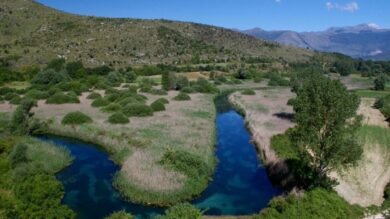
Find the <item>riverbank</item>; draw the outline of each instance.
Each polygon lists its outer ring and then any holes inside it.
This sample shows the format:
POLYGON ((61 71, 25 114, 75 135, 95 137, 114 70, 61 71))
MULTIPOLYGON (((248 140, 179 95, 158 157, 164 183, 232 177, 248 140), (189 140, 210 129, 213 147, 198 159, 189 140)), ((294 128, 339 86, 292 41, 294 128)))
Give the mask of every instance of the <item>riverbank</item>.
POLYGON ((272 148, 270 143, 272 136, 283 133, 294 125, 289 116, 292 115, 293 111, 292 107, 287 105, 288 100, 294 97, 289 88, 271 88, 267 89, 255 90, 255 95, 244 95, 238 91, 230 95, 229 101, 244 114, 248 129, 252 134, 252 138, 263 160, 269 171, 270 176, 274 183, 284 186, 289 183, 290 178, 288 167, 281 158, 280 159, 272 148))

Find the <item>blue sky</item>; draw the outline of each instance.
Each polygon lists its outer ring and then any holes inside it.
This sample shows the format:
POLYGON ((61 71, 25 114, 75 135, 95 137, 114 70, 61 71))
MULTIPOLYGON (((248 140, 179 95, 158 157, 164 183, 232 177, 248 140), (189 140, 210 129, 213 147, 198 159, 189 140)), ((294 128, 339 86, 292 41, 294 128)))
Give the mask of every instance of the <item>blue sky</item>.
POLYGON ((39 2, 63 11, 79 14, 109 17, 118 17, 141 18, 151 19, 160 18, 183 21, 188 21, 231 28, 247 29, 255 27, 259 27, 268 30, 279 30, 312 31, 323 30, 333 26, 348 26, 365 23, 372 23, 386 28, 390 28, 390 0, 273 0, 36 0, 39 2))

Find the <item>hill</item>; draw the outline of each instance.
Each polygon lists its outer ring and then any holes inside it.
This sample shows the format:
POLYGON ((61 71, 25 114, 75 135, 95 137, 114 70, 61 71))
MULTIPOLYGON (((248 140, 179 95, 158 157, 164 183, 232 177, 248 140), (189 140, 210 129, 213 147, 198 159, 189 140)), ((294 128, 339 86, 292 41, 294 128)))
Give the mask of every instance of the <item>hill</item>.
POLYGON ((299 49, 268 42, 230 30, 216 27, 192 23, 178 22, 163 20, 120 19, 91 17, 69 14, 52 9, 30 0, 1 0, 0 5, 0 57, 12 56, 17 58, 17 65, 44 64, 50 59, 60 57, 70 60, 80 59, 88 66, 93 66, 105 64, 113 66, 125 66, 130 64, 187 63, 212 62, 224 62, 238 60, 242 57, 266 57, 284 60, 290 62, 307 60, 314 53, 307 50, 299 49))
POLYGON ((328 29, 328 30, 316 32, 302 32, 302 33, 286 30, 288 31, 267 31, 257 28, 242 31, 242 32, 260 39, 275 41, 287 45, 316 50, 324 52, 335 52, 344 54, 356 58, 360 58, 378 60, 390 60, 390 29, 381 29, 372 24, 362 24, 357 26, 345 27, 333 27, 328 29))

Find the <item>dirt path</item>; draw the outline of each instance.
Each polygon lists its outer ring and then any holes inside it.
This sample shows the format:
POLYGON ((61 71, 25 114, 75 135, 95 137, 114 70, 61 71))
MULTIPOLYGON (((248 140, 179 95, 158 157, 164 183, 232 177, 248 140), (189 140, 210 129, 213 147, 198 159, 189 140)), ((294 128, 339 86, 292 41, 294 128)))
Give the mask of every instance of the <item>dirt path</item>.
MULTIPOLYGON (((337 178, 339 184, 335 188, 339 195, 346 199, 349 202, 353 204, 358 204, 364 207, 372 205, 382 205, 384 189, 390 180, 390 168, 389 164, 390 158, 390 153, 388 150, 388 145, 382 145, 380 140, 376 139, 368 134, 362 133, 361 143, 363 144, 364 150, 362 159, 357 166, 340 173, 332 173, 331 175, 337 178)), ((388 124, 380 111, 372 107, 375 101, 374 99, 368 98, 363 98, 357 113, 363 116, 363 124, 367 126, 362 128, 382 131, 386 134, 386 129, 389 133, 388 124)))

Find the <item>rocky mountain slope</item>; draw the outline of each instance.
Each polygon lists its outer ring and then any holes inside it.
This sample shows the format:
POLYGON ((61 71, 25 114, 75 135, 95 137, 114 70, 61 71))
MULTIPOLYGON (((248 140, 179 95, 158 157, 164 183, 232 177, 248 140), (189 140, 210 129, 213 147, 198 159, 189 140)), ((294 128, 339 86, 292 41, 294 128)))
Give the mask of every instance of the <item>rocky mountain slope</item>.
POLYGON ((55 57, 63 57, 70 60, 80 59, 87 65, 95 65, 108 64, 114 66, 125 66, 129 64, 190 63, 195 60, 202 60, 206 62, 225 62, 231 60, 238 60, 242 57, 268 57, 290 61, 304 61, 314 54, 311 51, 284 46, 256 39, 253 37, 230 30, 211 26, 190 23, 161 20, 117 19, 82 16, 65 13, 52 9, 30 0, 0 0, 0 57, 15 56, 19 65, 42 64, 55 57))

